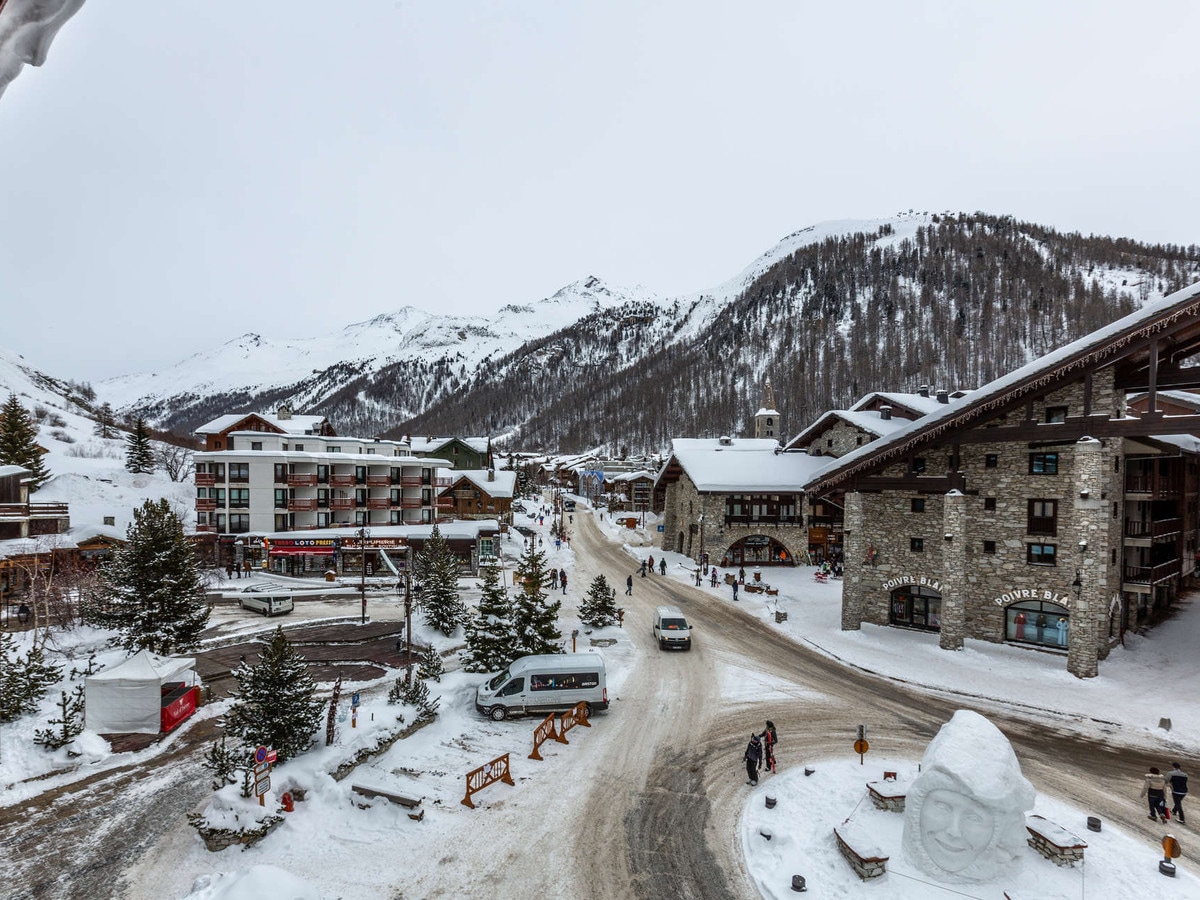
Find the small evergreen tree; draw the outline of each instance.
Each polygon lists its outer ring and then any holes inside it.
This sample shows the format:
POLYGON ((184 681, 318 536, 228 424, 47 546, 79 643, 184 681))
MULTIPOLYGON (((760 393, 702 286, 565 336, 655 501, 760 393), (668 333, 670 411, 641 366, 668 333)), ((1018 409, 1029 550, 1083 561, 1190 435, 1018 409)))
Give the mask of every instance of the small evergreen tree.
POLYGON ((402 698, 404 703, 415 708, 417 721, 423 721, 435 717, 441 698, 432 698, 426 683, 418 678, 404 688, 402 698))
POLYGON ((280 763, 308 749, 319 726, 324 703, 316 698, 316 686, 306 669, 304 659, 296 653, 281 627, 277 627, 258 664, 252 667, 245 663, 233 672, 239 686, 238 696, 225 719, 226 730, 249 747, 261 745, 276 749, 280 763))
POLYGON ((0 465, 17 465, 31 472, 30 493, 35 491, 51 477, 42 460, 42 454, 37 445, 37 427, 32 416, 21 404, 15 394, 11 394, 0 412, 0 465))
POLYGON ((116 437, 116 422, 115 415, 111 406, 107 401, 101 405, 96 414, 94 433, 98 436, 105 439, 110 439, 116 437))
POLYGON ((100 571, 97 587, 99 602, 91 618, 118 630, 120 645, 131 651, 145 649, 163 655, 195 649, 209 616, 204 586, 198 571, 191 544, 184 533, 182 523, 171 509, 167 499, 156 501, 147 500, 140 509, 134 509, 134 522, 128 527, 126 543, 115 550, 109 563, 100 571))
POLYGON ((154 453, 143 417, 136 417, 133 429, 126 439, 127 448, 126 453, 126 469, 131 472, 148 474, 154 471, 154 453))
POLYGON ((48 664, 45 660, 43 647, 35 645, 22 657, 17 651, 14 637, 9 631, 0 632, 0 722, 12 721, 22 714, 35 712, 50 686, 58 682, 62 673, 61 667, 48 664))
POLYGON ((470 672, 489 672, 501 670, 515 658, 515 634, 512 603, 505 587, 500 583, 500 568, 493 564, 484 567, 481 595, 476 615, 466 623, 466 647, 461 656, 464 670, 470 672))
POLYGON ((219 790, 229 784, 236 783, 235 771, 240 767, 234 753, 228 749, 226 736, 223 735, 219 742, 215 741, 203 758, 202 765, 212 773, 212 787, 214 791, 219 790))
POLYGON ((84 711, 84 685, 80 684, 69 694, 65 691, 61 691, 61 699, 57 706, 59 717, 50 719, 47 723, 54 727, 36 731, 34 741, 52 750, 62 747, 72 742, 84 729, 83 715, 84 711))
POLYGON ((427 625, 440 631, 449 637, 466 618, 466 610, 458 591, 458 566, 455 558, 435 523, 428 540, 414 562, 414 569, 424 589, 425 620, 427 625))
POLYGON ((600 574, 593 580, 579 609, 579 617, 584 624, 594 627, 601 627, 613 625, 617 620, 617 609, 613 592, 604 575, 600 574))
POLYGON ((422 654, 421 662, 418 667, 418 677, 424 680, 433 680, 439 682, 444 671, 444 666, 441 656, 434 647, 430 646, 426 652, 422 654))
POLYGON ((531 540, 519 561, 516 570, 520 586, 513 601, 514 645, 513 658, 527 655, 561 653, 560 641, 562 637, 557 618, 562 602, 549 603, 545 588, 549 581, 545 555, 535 548, 531 540))

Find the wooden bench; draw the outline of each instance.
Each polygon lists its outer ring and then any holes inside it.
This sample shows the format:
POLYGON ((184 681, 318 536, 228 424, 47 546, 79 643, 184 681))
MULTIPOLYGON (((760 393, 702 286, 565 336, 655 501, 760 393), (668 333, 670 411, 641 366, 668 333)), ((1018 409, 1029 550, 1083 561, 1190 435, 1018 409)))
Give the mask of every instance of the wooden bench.
POLYGON ((1026 818, 1026 828, 1030 835, 1027 840, 1028 844, 1046 858, 1060 866, 1071 866, 1078 861, 1083 861, 1087 843, 1062 827, 1038 815, 1031 815, 1026 818))
POLYGON ((421 800, 408 797, 374 788, 358 785, 352 785, 351 791, 369 799, 381 798, 409 809, 408 817, 413 820, 418 821, 424 820, 424 809, 417 811, 421 804, 421 800))
POLYGON ((889 857, 882 855, 882 851, 869 837, 862 833, 850 822, 833 828, 839 851, 859 877, 865 881, 880 877, 886 873, 886 865, 889 857))
POLYGON ((899 779, 892 773, 886 773, 883 781, 867 782, 868 795, 876 809, 904 813, 906 797, 908 785, 906 780, 899 779), (891 778, 885 776, 892 774, 891 778))

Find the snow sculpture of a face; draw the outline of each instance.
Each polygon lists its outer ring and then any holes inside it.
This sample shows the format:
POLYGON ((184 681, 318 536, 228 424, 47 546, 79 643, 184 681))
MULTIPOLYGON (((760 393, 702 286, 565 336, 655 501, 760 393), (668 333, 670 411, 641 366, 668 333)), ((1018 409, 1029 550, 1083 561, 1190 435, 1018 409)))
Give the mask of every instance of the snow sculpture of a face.
POLYGON ((937 880, 957 883, 990 881, 1018 861, 1026 845, 1025 813, 1032 808, 1035 795, 1032 785, 1025 779, 1009 742, 995 726, 975 712, 960 710, 943 726, 928 747, 922 761, 922 771, 907 793, 902 849, 910 862, 937 880))
POLYGON ((83 4, 84 0, 8 0, 0 11, 0 96, 25 65, 40 66, 45 62, 50 44, 60 28, 83 4))

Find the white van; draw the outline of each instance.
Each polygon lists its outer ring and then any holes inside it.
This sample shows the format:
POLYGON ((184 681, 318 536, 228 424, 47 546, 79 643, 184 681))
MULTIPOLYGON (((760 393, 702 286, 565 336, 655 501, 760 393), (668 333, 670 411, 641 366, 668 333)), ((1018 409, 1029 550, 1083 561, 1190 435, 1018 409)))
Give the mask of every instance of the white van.
POLYGON ((656 610, 652 628, 652 633, 658 642, 660 649, 680 648, 684 650, 691 650, 691 625, 687 623, 683 613, 679 608, 672 606, 659 606, 656 610))
POLYGON ((586 712, 589 717, 597 710, 608 710, 605 664, 601 654, 589 653, 536 655, 522 657, 514 661, 505 671, 478 686, 475 704, 477 711, 499 722, 511 715, 542 714, 568 711, 580 702, 587 703, 586 712))
POLYGON ((291 595, 259 593, 247 593, 239 596, 239 608, 260 612, 265 616, 270 616, 288 613, 294 609, 294 601, 291 595))

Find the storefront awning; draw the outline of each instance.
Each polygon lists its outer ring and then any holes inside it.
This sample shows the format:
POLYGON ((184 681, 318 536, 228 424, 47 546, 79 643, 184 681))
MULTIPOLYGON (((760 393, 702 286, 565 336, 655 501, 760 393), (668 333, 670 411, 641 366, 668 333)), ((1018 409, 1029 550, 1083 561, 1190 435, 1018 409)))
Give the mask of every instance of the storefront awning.
POLYGON ((283 548, 271 547, 269 551, 269 556, 287 556, 292 555, 296 556, 317 555, 334 555, 335 551, 334 547, 317 546, 319 547, 287 547, 283 548))

